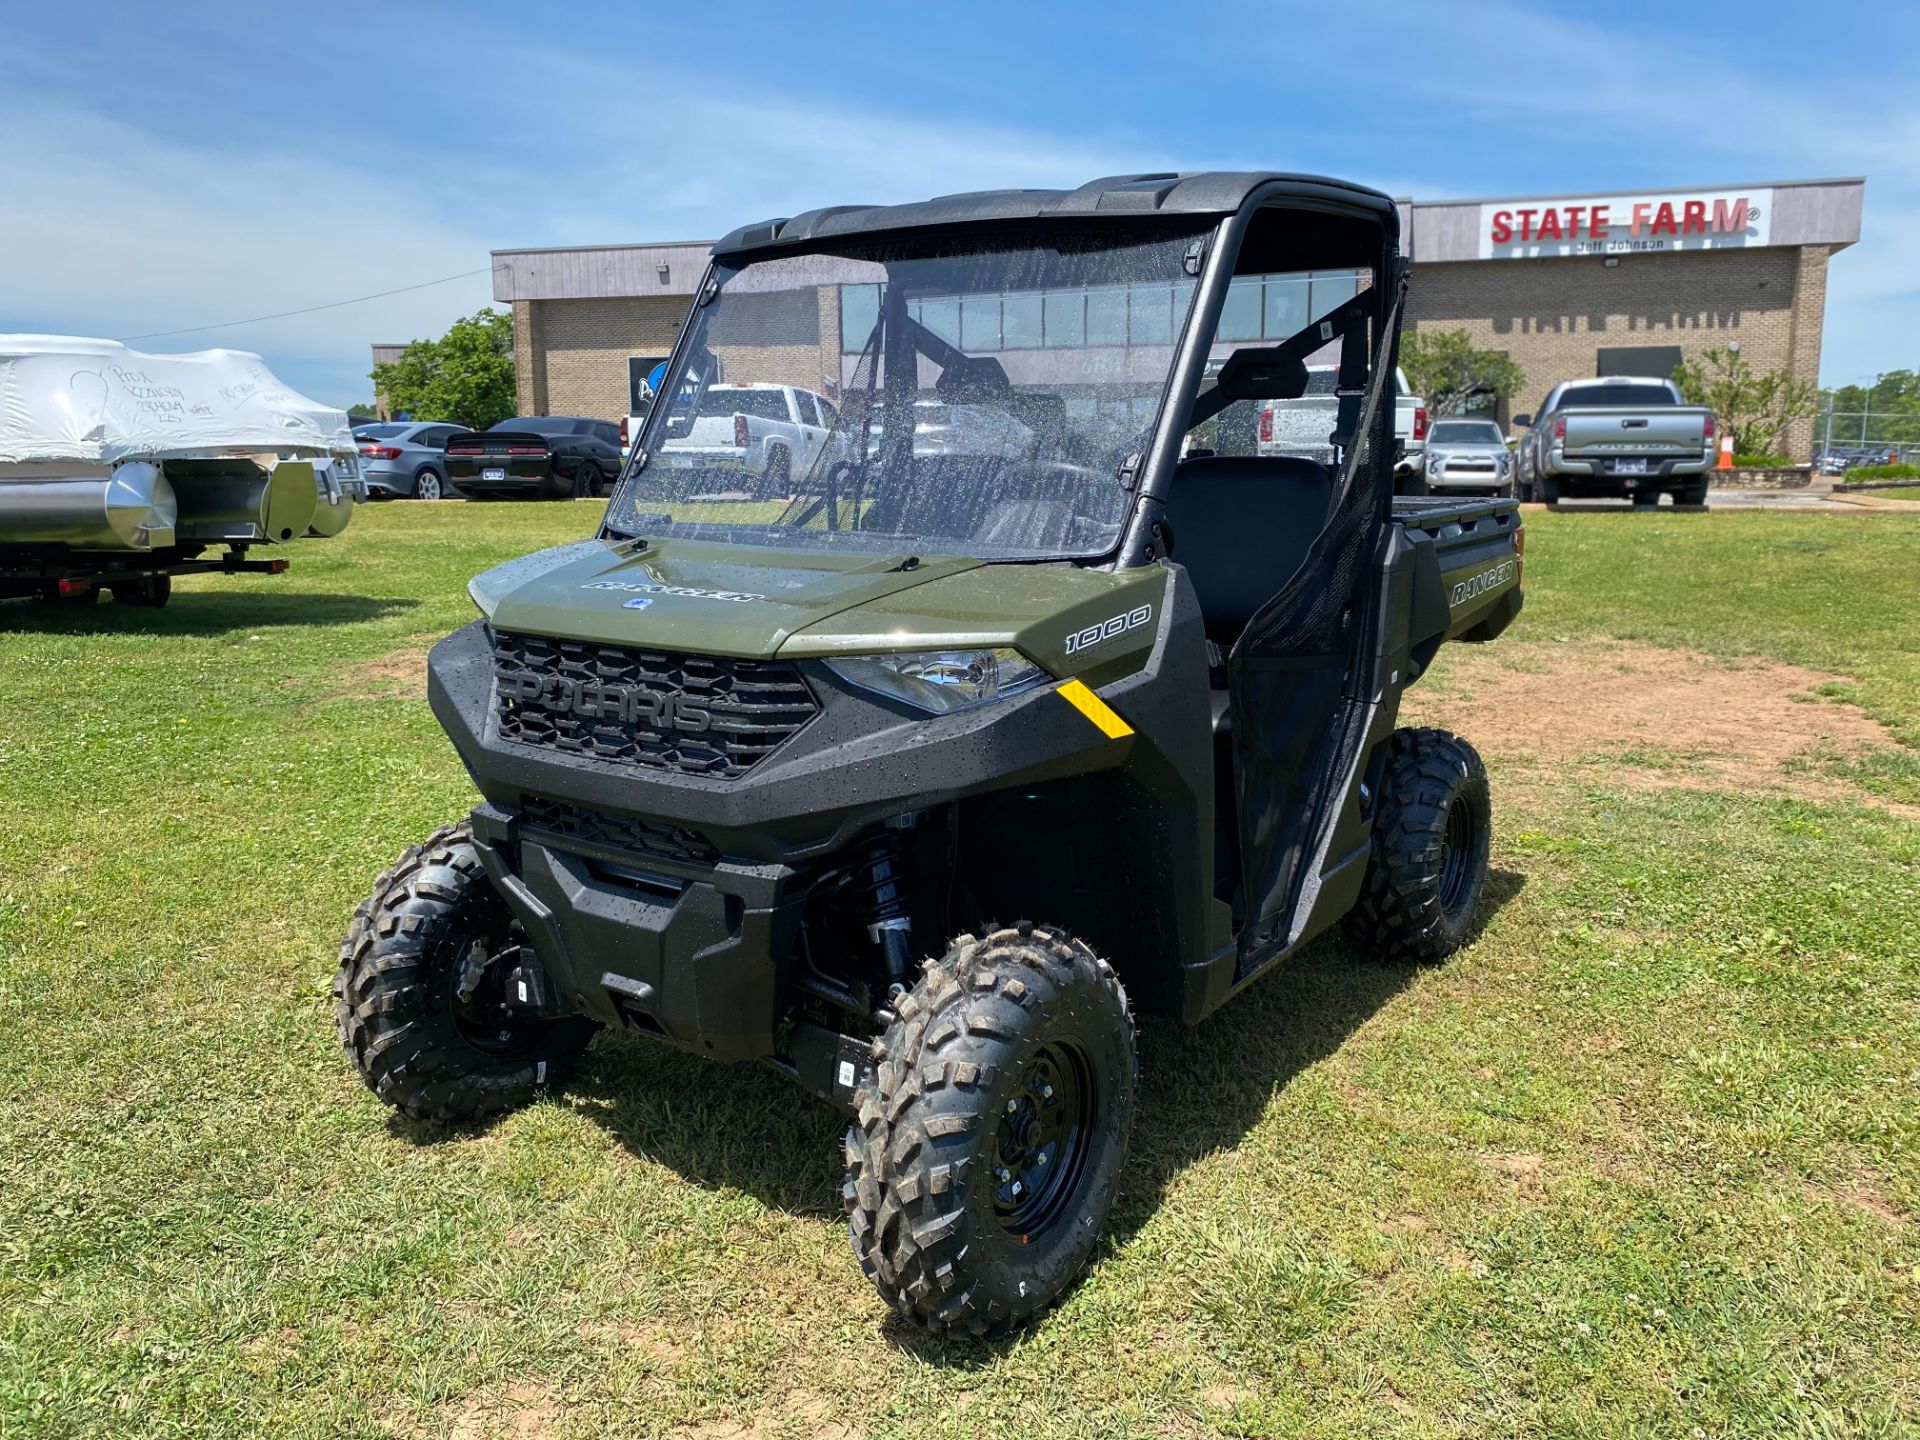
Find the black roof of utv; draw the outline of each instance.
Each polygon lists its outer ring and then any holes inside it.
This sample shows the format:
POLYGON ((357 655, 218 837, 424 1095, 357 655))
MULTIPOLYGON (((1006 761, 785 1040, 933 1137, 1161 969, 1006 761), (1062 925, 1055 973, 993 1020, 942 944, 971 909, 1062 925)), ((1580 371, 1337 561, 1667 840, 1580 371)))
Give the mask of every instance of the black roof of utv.
POLYGON ((881 233, 939 228, 970 223, 1048 218, 1138 218, 1142 216, 1218 216, 1236 213, 1258 190, 1271 192, 1265 198, 1328 202, 1350 211, 1355 208, 1378 213, 1390 236, 1398 236, 1398 212, 1390 196, 1374 189, 1326 177, 1265 172, 1171 172, 1104 177, 1070 190, 1019 189, 963 193, 892 206, 841 206, 816 209, 788 219, 774 219, 738 228, 712 247, 716 257, 881 233))

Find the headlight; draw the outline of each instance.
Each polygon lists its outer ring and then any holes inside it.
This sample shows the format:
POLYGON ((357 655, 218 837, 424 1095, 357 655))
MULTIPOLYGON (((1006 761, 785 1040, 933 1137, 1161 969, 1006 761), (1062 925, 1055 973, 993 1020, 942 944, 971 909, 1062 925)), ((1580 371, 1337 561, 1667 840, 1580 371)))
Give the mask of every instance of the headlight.
POLYGON ((904 701, 929 713, 944 714, 1007 697, 1049 682, 1049 673, 1014 649, 986 649, 899 653, 829 659, 826 663, 838 675, 859 688, 904 701))

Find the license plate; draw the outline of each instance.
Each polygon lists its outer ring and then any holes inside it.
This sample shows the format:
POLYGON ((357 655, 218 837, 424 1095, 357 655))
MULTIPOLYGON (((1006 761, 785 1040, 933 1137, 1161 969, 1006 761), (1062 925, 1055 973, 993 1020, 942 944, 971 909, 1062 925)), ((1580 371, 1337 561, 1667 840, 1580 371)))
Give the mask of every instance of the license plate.
POLYGON ((482 472, 482 479, 488 481, 504 481, 506 473, 504 468, 484 468, 482 472))
POLYGON ((1644 475, 1648 468, 1646 459, 1620 459, 1615 462, 1615 473, 1626 475, 1644 475))

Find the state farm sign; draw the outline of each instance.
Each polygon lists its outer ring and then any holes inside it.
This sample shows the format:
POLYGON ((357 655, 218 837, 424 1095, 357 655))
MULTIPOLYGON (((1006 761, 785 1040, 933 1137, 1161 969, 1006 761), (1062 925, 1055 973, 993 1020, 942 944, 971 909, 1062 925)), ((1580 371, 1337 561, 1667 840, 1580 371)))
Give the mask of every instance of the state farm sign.
POLYGON ((1482 259, 1592 255, 1747 247, 1768 244, 1773 195, 1770 189, 1682 194, 1632 195, 1561 201, 1512 201, 1481 204, 1479 226, 1479 254, 1482 259))

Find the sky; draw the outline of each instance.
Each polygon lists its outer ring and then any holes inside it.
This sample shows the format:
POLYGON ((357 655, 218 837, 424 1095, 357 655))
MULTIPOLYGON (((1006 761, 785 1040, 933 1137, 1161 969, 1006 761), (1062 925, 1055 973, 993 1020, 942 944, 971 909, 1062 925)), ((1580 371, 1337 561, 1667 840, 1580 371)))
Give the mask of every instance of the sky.
POLYGON ((489 250, 519 246, 711 239, 743 223, 829 204, 902 201, 969 189, 1074 185, 1097 176, 1143 170, 1268 169, 1329 174, 1421 199, 1703 187, 1862 174, 1867 180, 1863 240, 1831 261, 1823 370, 1827 384, 1920 365, 1920 280, 1908 258, 1920 214, 1920 4, 1611 0, 1606 4, 1323 3, 1050 5, 979 0, 964 6, 761 3, 664 8, 640 3, 337 3, 295 8, 212 0, 0 0, 0 329, 131 338, 143 350, 252 349, 293 386, 338 405, 371 400, 369 344, 430 336, 490 302, 489 250), (287 318, 225 324, 324 304, 335 307, 287 318))

